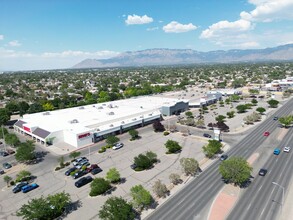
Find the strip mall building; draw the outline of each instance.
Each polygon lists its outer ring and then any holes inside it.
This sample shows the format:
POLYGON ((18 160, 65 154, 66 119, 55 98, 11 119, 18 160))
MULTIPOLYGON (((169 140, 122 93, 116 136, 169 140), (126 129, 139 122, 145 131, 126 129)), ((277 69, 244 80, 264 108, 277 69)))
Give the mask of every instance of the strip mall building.
POLYGON ((65 143, 78 148, 86 146, 98 141, 104 139, 106 135, 122 133, 131 129, 143 126, 152 123, 163 115, 167 116, 188 110, 188 101, 175 99, 147 96, 141 97, 115 101, 59 110, 31 114, 25 115, 15 123, 14 128, 16 132, 29 136, 34 140, 43 144, 50 144, 65 143))

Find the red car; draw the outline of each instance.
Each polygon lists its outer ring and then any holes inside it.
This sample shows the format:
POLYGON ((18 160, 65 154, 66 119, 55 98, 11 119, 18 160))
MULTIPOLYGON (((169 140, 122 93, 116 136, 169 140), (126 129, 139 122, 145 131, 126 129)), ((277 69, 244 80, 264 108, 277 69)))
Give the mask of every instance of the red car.
POLYGON ((86 169, 87 173, 91 172, 92 170, 99 167, 97 164, 91 164, 91 166, 86 169))
POLYGON ((270 134, 267 130, 265 133, 264 131, 264 136, 269 136, 270 134))

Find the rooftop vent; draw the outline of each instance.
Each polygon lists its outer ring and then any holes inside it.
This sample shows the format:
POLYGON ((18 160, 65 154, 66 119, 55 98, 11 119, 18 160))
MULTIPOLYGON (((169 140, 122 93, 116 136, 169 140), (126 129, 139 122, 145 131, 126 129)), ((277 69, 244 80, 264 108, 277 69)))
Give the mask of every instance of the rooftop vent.
POLYGON ((152 116, 152 113, 151 113, 149 114, 148 115, 148 116, 152 116))
POLYGON ((82 106, 78 108, 81 109, 81 110, 85 108, 82 106))
POLYGON ((99 106, 98 109, 103 109, 103 107, 101 106, 99 106))
POLYGON ((110 104, 109 103, 108 108, 113 108, 112 104, 110 104))
POLYGON ((109 112, 108 115, 114 115, 114 112, 109 112))
POLYGON ((143 114, 142 116, 141 114, 140 118, 144 118, 143 114))
POLYGON ((136 121, 138 119, 134 118, 133 117, 132 121, 136 121))
POLYGON ((125 124, 124 120, 123 122, 122 120, 121 124, 125 124))
POLYGON ((78 123, 78 120, 77 119, 74 119, 70 122, 71 124, 78 123))
POLYGON ((43 115, 50 115, 50 112, 44 112, 43 115))
POLYGON ((111 124, 110 123, 109 127, 113 127, 115 125, 111 124))

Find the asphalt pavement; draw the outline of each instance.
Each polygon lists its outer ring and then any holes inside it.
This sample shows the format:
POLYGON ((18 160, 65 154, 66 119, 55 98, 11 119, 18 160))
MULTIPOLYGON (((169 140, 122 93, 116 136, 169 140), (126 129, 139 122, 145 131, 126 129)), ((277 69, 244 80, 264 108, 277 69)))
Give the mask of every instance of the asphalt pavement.
MULTIPOLYGON (((221 161, 216 161, 196 178, 181 190, 159 207, 145 219, 151 220, 166 219, 179 220, 183 219, 187 220, 192 219, 203 219, 203 211, 210 202, 224 185, 218 170, 218 167, 221 161)), ((236 145, 226 153, 230 156, 238 156, 247 159, 256 149, 260 147, 265 140, 271 137, 264 137, 263 133, 268 130, 271 134, 275 132, 276 129, 280 129, 277 126, 278 122, 273 120, 273 115, 262 123, 254 128, 249 135, 244 138, 236 145)), ((291 114, 293 107, 293 99, 291 99, 279 109, 276 111, 275 115, 282 116, 291 114)))

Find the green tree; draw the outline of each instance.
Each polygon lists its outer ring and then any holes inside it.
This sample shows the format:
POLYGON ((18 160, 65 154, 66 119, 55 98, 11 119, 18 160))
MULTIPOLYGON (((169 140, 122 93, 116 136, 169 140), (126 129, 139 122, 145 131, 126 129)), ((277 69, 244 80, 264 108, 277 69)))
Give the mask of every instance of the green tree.
POLYGON ((220 142, 216 140, 211 140, 207 141, 210 142, 205 146, 203 146, 203 151, 206 156, 206 157, 211 158, 215 156, 215 154, 220 153, 221 151, 222 146, 221 142, 220 142))
POLYGON ((62 156, 58 158, 57 161, 58 161, 60 166, 63 167, 65 166, 64 161, 65 161, 64 156, 62 156))
POLYGON ((165 144, 165 146, 168 150, 167 153, 174 153, 180 151, 182 148, 179 144, 178 142, 172 140, 168 140, 165 144))
POLYGON ((152 188, 154 193, 160 198, 162 197, 165 198, 167 193, 169 192, 165 184, 162 183, 161 180, 157 180, 154 184, 152 188))
POLYGON ((228 117, 229 118, 233 118, 235 115, 235 111, 231 111, 226 113, 228 117))
POLYGON ((259 90, 257 89, 249 89, 249 93, 252 95, 257 94, 259 94, 259 90))
POLYGON ((181 158, 180 160, 180 164, 182 169, 186 176, 187 175, 195 175, 199 168, 199 164, 198 164, 197 160, 196 160, 193 158, 181 158))
POLYGON ((279 102, 279 101, 272 99, 266 102, 269 104, 269 107, 274 108, 276 108, 278 106, 279 102))
POLYGON ((266 109, 262 107, 259 107, 255 110, 261 114, 263 114, 266 110, 266 109))
POLYGON ((106 139, 106 143, 111 146, 112 146, 117 143, 120 139, 117 137, 113 135, 109 135, 106 139))
POLYGON ((151 162, 152 163, 156 163, 157 161, 157 154, 151 151, 147 151, 145 155, 148 157, 151 162))
POLYGON ((46 111, 50 111, 54 110, 54 105, 50 102, 46 102, 46 103, 42 105, 42 106, 45 112, 46 111))
POLYGON ((80 156, 81 154, 81 152, 75 151, 74 151, 70 153, 69 156, 70 158, 74 159, 80 156))
POLYGON ((20 217, 25 220, 30 220, 35 219, 42 220, 55 219, 63 214, 64 211, 66 207, 68 207, 71 202, 70 194, 63 192, 52 195, 50 195, 47 197, 42 196, 39 198, 35 198, 31 200, 28 201, 28 204, 24 204, 17 212, 16 215, 20 217))
POLYGON ((100 195, 104 193, 111 188, 111 186, 109 182, 103 178, 95 178, 91 183, 91 190, 89 195, 91 196, 95 196, 100 195))
POLYGON ((238 109, 238 113, 242 113, 246 112, 247 108, 247 105, 238 105, 239 106, 236 106, 237 111, 238 109))
POLYGON ((282 125, 284 125, 285 128, 288 128, 293 122, 293 116, 291 115, 287 116, 281 117, 280 116, 279 121, 282 125))
POLYGON ((7 134, 9 134, 7 130, 7 129, 2 126, 1 126, 0 130, 1 128, 0 133, 0 138, 3 139, 7 134), (4 137, 3 136, 4 134, 4 137))
POLYGON ((153 124, 153 128, 155 132, 161 132, 165 131, 165 128, 163 124, 158 120, 156 120, 153 124))
POLYGON ((113 168, 109 169, 109 170, 106 175, 106 179, 112 183, 115 183, 119 182, 121 177, 120 178, 120 174, 119 172, 116 168, 113 168))
POLYGON ((218 122, 224 122, 226 117, 222 115, 219 115, 214 119, 218 122))
POLYGON ((25 112, 26 114, 29 108, 30 107, 28 103, 24 101, 22 101, 18 103, 18 105, 19 111, 21 116, 25 114, 25 112))
POLYGON ((0 126, 1 126, 7 123, 10 119, 10 115, 11 115, 9 111, 10 110, 8 110, 5 108, 0 108, 0 126))
POLYGON ((251 102, 254 106, 256 106, 258 102, 256 99, 252 99, 251 102))
POLYGON ((19 107, 18 103, 14 101, 9 101, 11 102, 7 103, 5 107, 10 113, 11 114, 19 111, 19 107))
POLYGON ((29 171, 23 170, 19 172, 16 177, 16 182, 18 182, 22 181, 23 178, 30 177, 31 175, 31 173, 29 171))
POLYGON ((135 185, 137 186, 133 186, 130 190, 130 193, 132 197, 134 206, 142 209, 147 207, 151 205, 153 201, 153 199, 149 191, 148 191, 141 185, 135 185))
POLYGON ((8 187, 9 185, 9 184, 12 179, 13 178, 7 175, 6 174, 3 178, 7 185, 8 187))
POLYGON ((18 138, 15 134, 11 133, 11 134, 9 133, 5 135, 5 140, 6 144, 10 145, 14 147, 18 145, 20 142, 18 138))
POLYGON ((250 175, 251 177, 252 168, 245 159, 238 157, 231 157, 231 158, 222 162, 219 167, 219 171, 222 176, 222 177, 226 182, 233 183, 240 186, 250 179, 250 175))
POLYGON ((185 111, 185 115, 188 117, 186 118, 193 118, 193 113, 191 111, 187 111, 186 113, 185 111))
POLYGON ((99 218, 103 220, 131 220, 135 219, 135 213, 134 213, 132 205, 125 200, 121 197, 111 197, 109 198, 108 198, 102 207, 99 212, 99 218))
POLYGON ((229 99, 233 102, 238 102, 240 100, 240 96, 235 94, 231 95, 229 99))
POLYGON ((139 136, 138 135, 138 131, 134 129, 130 129, 132 130, 129 130, 129 135, 131 136, 131 140, 134 140, 138 138, 139 136))
POLYGON ((20 162, 25 162, 34 159, 35 155, 34 153, 35 147, 33 143, 34 142, 28 141, 25 142, 20 144, 16 150, 15 159, 20 162))
POLYGON ((134 165, 135 163, 137 167, 142 170, 148 169, 152 166, 152 162, 151 161, 146 155, 140 154, 136 157, 134 157, 134 165))
POLYGON ((175 185, 179 184, 181 181, 180 175, 175 173, 171 173, 169 177, 170 182, 175 185))

